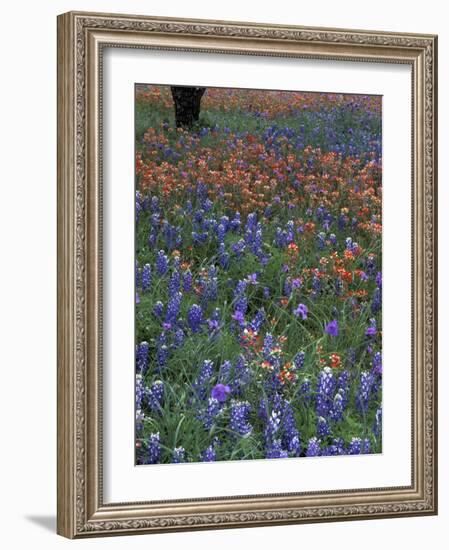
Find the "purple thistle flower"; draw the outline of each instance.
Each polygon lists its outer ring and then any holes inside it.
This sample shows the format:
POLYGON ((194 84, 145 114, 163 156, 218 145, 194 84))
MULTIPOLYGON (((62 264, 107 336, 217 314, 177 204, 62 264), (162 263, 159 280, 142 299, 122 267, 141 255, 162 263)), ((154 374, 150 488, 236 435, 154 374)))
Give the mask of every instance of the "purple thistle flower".
POLYGON ((296 278, 292 279, 292 288, 295 289, 299 289, 301 286, 302 282, 300 278, 296 278))
POLYGON ((365 335, 369 337, 373 337, 376 336, 377 332, 376 320, 373 318, 371 319, 370 320, 370 326, 366 329, 365 334, 365 335))
POLYGON ((147 464, 154 464, 158 463, 161 455, 160 435, 158 431, 157 433, 150 433, 147 443, 147 464))
POLYGON ((308 310, 307 306, 301 303, 297 306, 297 308, 293 310, 294 315, 298 317, 299 317, 300 315, 303 320, 307 319, 308 314, 308 310))
POLYGON ((218 402, 222 403, 226 401, 227 397, 230 393, 231 391, 229 386, 219 383, 212 388, 211 394, 212 398, 216 399, 218 402))
POLYGON ((197 305, 198 304, 193 304, 188 312, 187 317, 188 324, 193 333, 197 333, 201 330, 201 326, 203 322, 203 312, 201 306, 197 305))
POLYGON ((239 401, 234 401, 231 403, 230 416, 230 429, 237 434, 241 436, 246 436, 250 434, 252 430, 252 427, 249 423, 250 404, 246 401, 243 402, 239 401))
POLYGON ((326 333, 333 337, 337 337, 339 334, 339 329, 338 322, 335 318, 325 326, 325 333, 326 333))
POLYGON ((243 312, 238 310, 236 310, 231 317, 232 317, 233 320, 237 321, 240 326, 244 326, 245 324, 245 317, 243 312))
POLYGON ((313 437, 309 439, 307 448, 306 452, 306 456, 309 457, 313 457, 320 456, 321 452, 320 445, 320 443, 317 437, 313 437))
POLYGON ((185 456, 186 452, 184 448, 180 446, 181 447, 178 447, 174 448, 172 456, 172 463, 181 463, 185 462, 185 456))

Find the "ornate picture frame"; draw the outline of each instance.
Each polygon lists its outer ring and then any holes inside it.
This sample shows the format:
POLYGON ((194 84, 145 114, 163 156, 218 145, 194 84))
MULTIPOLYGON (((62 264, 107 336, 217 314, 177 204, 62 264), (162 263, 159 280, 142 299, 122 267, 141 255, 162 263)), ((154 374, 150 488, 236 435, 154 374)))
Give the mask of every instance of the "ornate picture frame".
POLYGON ((58 444, 58 533, 69 538, 112 535, 272 525, 327 521, 430 515, 437 512, 437 36, 430 35, 214 21, 164 18, 124 15, 71 12, 58 16, 58 444), (335 61, 372 62, 408 65, 411 69, 412 125, 411 157, 412 161, 412 266, 412 318, 411 431, 411 484, 406 486, 316 491, 300 493, 267 494, 152 501, 150 493, 146 502, 105 503, 103 496, 103 376, 102 149, 102 55, 106 47, 264 56, 335 61))

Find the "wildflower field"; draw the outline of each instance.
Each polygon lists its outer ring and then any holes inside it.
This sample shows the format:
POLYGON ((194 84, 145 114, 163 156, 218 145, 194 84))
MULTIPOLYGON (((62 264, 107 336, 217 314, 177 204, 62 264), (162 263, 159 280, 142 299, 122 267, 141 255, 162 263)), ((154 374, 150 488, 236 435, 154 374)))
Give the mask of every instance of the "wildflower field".
POLYGON ((202 98, 199 121, 191 128, 176 128, 172 96, 168 86, 136 85, 136 167, 136 295, 135 318, 136 350, 136 464, 148 464, 379 453, 382 449, 382 278, 381 274, 382 230, 381 97, 338 94, 207 88, 202 98))

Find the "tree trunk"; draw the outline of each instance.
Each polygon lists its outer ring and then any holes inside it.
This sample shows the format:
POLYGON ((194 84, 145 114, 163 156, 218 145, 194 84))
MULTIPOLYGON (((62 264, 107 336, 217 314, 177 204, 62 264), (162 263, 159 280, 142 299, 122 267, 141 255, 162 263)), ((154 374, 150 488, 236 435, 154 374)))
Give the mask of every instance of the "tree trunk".
POLYGON ((175 118, 177 127, 191 128, 199 119, 201 103, 201 99, 206 89, 198 87, 170 86, 175 108, 175 118))

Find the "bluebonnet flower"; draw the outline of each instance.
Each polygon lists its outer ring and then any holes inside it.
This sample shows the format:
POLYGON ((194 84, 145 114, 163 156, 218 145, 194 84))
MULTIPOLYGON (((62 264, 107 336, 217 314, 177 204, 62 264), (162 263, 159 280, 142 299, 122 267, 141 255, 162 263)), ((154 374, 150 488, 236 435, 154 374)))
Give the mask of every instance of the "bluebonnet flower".
POLYGON ((144 341, 137 345, 136 352, 136 364, 137 372, 144 375, 148 367, 149 343, 144 341))
POLYGON ((338 321, 335 319, 326 324, 325 329, 325 333, 329 334, 330 336, 335 337, 339 335, 339 328, 338 321))
POLYGON ((374 314, 378 313, 381 309, 382 305, 382 293, 380 287, 376 287, 376 288, 373 293, 373 296, 371 304, 371 310, 373 314, 374 314))
MULTIPOLYGON (((281 412, 278 407, 273 407, 271 414, 267 416, 266 425, 264 429, 264 437, 268 447, 276 437, 281 425, 281 412)), ((263 411, 259 410, 259 414, 263 411)))
POLYGON ((231 247, 232 251, 235 253, 237 258, 241 258, 246 248, 245 240, 241 239, 238 242, 234 243, 231 247))
POLYGON ((145 417, 141 409, 136 407, 136 421, 135 423, 136 433, 140 433, 143 428, 143 421, 145 417))
POLYGON ((239 355, 235 364, 234 371, 234 379, 230 384, 233 395, 237 396, 241 394, 244 388, 248 385, 251 380, 251 371, 248 366, 243 355, 239 355))
POLYGON ((155 464, 159 462, 161 455, 160 435, 158 431, 157 433, 151 433, 147 441, 147 464, 155 464))
POLYGON ((167 363, 169 353, 169 349, 167 345, 164 343, 159 343, 156 350, 156 357, 158 368, 157 370, 159 371, 165 367, 167 363))
POLYGON ((251 322, 250 323, 250 328, 256 332, 259 332, 264 322, 265 322, 266 316, 265 312, 263 308, 262 308, 257 311, 257 312, 255 316, 251 322))
POLYGON ((219 248, 219 252, 218 257, 219 255, 219 261, 220 265, 224 270, 228 270, 230 265, 230 256, 228 252, 226 250, 224 243, 220 243, 219 248))
POLYGON ((273 440, 267 448, 265 456, 265 458, 269 459, 286 458, 288 457, 288 451, 283 449, 282 448, 281 441, 279 440, 273 440))
POLYGON ((203 322, 203 312, 201 306, 197 305, 198 304, 193 304, 190 308, 188 312, 187 317, 188 324, 192 332, 196 333, 201 330, 201 326, 203 322))
POLYGON ((176 323, 180 310, 182 297, 182 293, 177 292, 171 296, 168 302, 167 307, 165 322, 172 324, 176 323))
POLYGON ((237 232, 239 231, 241 224, 240 213, 236 211, 234 219, 230 222, 230 226, 232 230, 232 231, 237 232))
POLYGON ((201 461, 204 462, 211 462, 216 461, 216 453, 215 449, 213 445, 211 445, 206 448, 206 450, 201 453, 201 461))
POLYGON ((329 435, 330 433, 330 429, 329 425, 327 421, 324 417, 318 417, 317 422, 317 435, 320 437, 324 437, 329 435))
POLYGON ((284 399, 282 417, 282 429, 283 433, 282 438, 282 442, 292 456, 300 456, 301 448, 299 433, 298 429, 297 429, 293 410, 290 402, 284 399))
POLYGON ((318 250, 324 250, 326 247, 326 235, 324 232, 320 232, 317 236, 317 246, 318 250))
POLYGON ((320 372, 317 385, 316 406, 316 411, 318 416, 327 417, 331 408, 333 401, 333 395, 335 390, 336 384, 335 378, 330 367, 324 367, 324 369, 320 372))
POLYGON ((232 368, 232 364, 231 361, 227 360, 223 362, 224 363, 220 366, 218 378, 220 384, 226 385, 227 382, 229 382, 232 368))
POLYGON ((265 299, 268 299, 270 296, 270 289, 268 287, 264 287, 263 290, 263 295, 265 299))
POLYGON ((136 288, 139 287, 140 281, 140 273, 138 261, 136 259, 135 264, 135 286, 136 288))
POLYGON ((265 359, 269 359, 272 349, 274 346, 275 342, 274 338, 271 333, 266 333, 264 340, 262 352, 265 359))
POLYGON ((309 457, 313 457, 320 456, 321 453, 320 442, 317 437, 313 437, 309 439, 307 448, 306 452, 306 456, 309 457))
POLYGON ((342 279, 340 278, 342 277, 337 277, 335 280, 334 286, 335 288, 335 295, 337 296, 341 296, 343 292, 343 288, 344 288, 342 279))
POLYGON ((156 380, 151 386, 148 392, 148 403, 151 410, 155 412, 160 412, 162 408, 164 399, 164 383, 160 380, 156 380))
POLYGON ((160 250, 157 255, 156 262, 156 267, 157 273, 161 276, 165 275, 167 273, 168 269, 168 258, 165 254, 163 250, 160 250))
POLYGON ((373 433, 375 437, 379 437, 381 435, 382 431, 382 408, 378 408, 376 411, 375 418, 373 426, 373 433))
POLYGON ((368 439, 362 439, 358 437, 353 437, 348 446, 348 454, 351 455, 367 454, 370 453, 370 443, 368 439))
POLYGON ((136 374, 135 390, 136 398, 136 409, 142 409, 144 405, 144 402, 147 396, 147 389, 143 381, 142 375, 138 374, 136 374))
POLYGON ((334 438, 329 446, 322 449, 322 453, 320 453, 324 456, 334 456, 346 454, 346 452, 344 446, 344 442, 342 438, 334 438))
POLYGON ((356 406, 361 412, 365 413, 368 409, 373 386, 374 378, 371 372, 366 371, 362 371, 360 375, 360 381, 358 391, 356 397, 356 406))
POLYGON ((227 397, 231 391, 230 387, 221 383, 217 383, 212 389, 211 394, 212 398, 216 399, 218 402, 222 403, 226 401, 227 397))
POLYGON ((160 317, 158 318, 162 317, 164 305, 163 304, 161 301, 157 301, 153 308, 153 312, 155 316, 160 317))
POLYGON ((234 401, 231 403, 230 416, 230 429, 237 434, 241 436, 246 436, 250 434, 252 430, 252 426, 249 422, 250 404, 246 401, 234 401))
POLYGON ((284 296, 289 297, 291 297, 290 296, 292 292, 292 285, 290 277, 287 277, 284 283, 284 287, 283 290, 284 296))
POLYGON ((306 305, 301 303, 297 306, 297 307, 293 312, 295 316, 302 316, 300 317, 304 320, 307 319, 308 313, 308 309, 306 305))
POLYGON ((181 463, 185 462, 186 454, 184 447, 180 446, 174 448, 172 456, 172 463, 181 463))
POLYGON ((305 356, 305 354, 302 350, 295 355, 293 359, 293 363, 295 367, 296 370, 299 370, 303 368, 304 364, 305 356))
POLYGON ((382 374, 382 356, 381 352, 376 352, 373 357, 372 370, 373 374, 380 375, 382 374))
POLYGON ((148 291, 151 285, 151 265, 147 263, 143 266, 141 280, 142 291, 148 291))
POLYGON ((178 270, 174 270, 170 278, 168 285, 168 290, 169 296, 172 296, 180 291, 181 283, 181 276, 179 271, 178 270))
POLYGON ((175 331, 173 339, 173 345, 175 348, 180 347, 183 343, 185 338, 185 334, 183 328, 179 328, 175 331))
POLYGON ((140 296, 138 292, 136 292, 135 295, 135 303, 138 304, 140 303, 140 296))
POLYGON ((193 279, 190 270, 187 270, 183 275, 182 279, 184 292, 188 293, 191 292, 192 288, 193 279))
POLYGON ((208 393, 207 389, 210 383, 213 373, 214 366, 212 361, 208 360, 205 360, 202 365, 199 372, 198 376, 194 382, 192 387, 195 395, 200 401, 204 401, 208 393))
POLYGON ((378 272, 376 275, 375 280, 375 284, 376 282, 377 287, 381 289, 382 287, 382 272, 378 272))
POLYGON ((218 416, 222 409, 220 402, 214 397, 210 397, 207 401, 207 408, 204 410, 199 412, 197 418, 201 420, 205 428, 208 430, 211 428, 214 423, 217 416, 218 416))
POLYGON ((304 402, 308 402, 311 401, 312 397, 312 384, 310 380, 306 378, 307 379, 304 379, 300 387, 300 391, 299 394, 301 398, 304 402))

